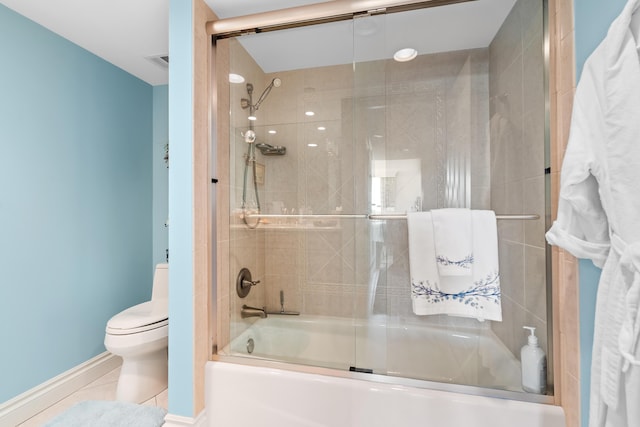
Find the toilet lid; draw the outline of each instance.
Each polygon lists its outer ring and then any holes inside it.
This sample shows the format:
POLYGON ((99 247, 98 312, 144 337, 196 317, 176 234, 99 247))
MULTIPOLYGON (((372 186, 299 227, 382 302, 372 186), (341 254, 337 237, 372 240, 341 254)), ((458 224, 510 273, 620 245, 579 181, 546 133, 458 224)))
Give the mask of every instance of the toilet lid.
POLYGON ((136 333, 158 328, 168 324, 168 313, 167 300, 161 300, 157 301, 149 301, 129 308, 117 314, 110 319, 107 324, 107 333, 116 334, 127 334, 136 333))

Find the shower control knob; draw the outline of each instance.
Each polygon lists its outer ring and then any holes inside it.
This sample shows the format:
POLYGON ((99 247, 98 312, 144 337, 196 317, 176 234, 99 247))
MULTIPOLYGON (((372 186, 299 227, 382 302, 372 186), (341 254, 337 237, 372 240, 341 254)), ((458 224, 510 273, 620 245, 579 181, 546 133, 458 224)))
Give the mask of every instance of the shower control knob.
POLYGON ((242 298, 246 297, 249 293, 252 287, 260 283, 260 280, 253 281, 252 279, 251 272, 246 268, 242 268, 239 273, 236 280, 236 290, 239 297, 242 298))
POLYGON ((249 287, 254 286, 260 283, 260 280, 254 281, 244 280, 243 282, 243 286, 245 287, 249 287))

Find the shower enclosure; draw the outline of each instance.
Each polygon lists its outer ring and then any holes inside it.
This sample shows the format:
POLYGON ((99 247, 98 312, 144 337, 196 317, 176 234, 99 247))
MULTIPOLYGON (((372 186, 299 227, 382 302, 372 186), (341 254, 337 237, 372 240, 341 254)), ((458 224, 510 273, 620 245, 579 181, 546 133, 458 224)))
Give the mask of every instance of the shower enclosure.
POLYGON ((546 2, 542 0, 478 0, 434 7, 431 1, 411 10, 376 10, 316 23, 220 34, 215 37, 218 110, 229 111, 228 122, 218 128, 218 144, 228 144, 230 183, 216 214, 229 217, 228 240, 219 241, 218 268, 228 269, 231 291, 218 293, 218 355, 277 362, 369 374, 376 381, 416 380, 484 388, 517 399, 546 401, 523 392, 520 382, 520 347, 526 343, 526 326, 533 326, 548 358, 547 395, 553 395, 548 249, 544 239, 549 198, 545 172, 548 168, 545 45, 546 2), (419 316, 412 313, 406 213, 442 208, 492 209, 497 214, 502 313, 502 323, 447 315, 419 316))

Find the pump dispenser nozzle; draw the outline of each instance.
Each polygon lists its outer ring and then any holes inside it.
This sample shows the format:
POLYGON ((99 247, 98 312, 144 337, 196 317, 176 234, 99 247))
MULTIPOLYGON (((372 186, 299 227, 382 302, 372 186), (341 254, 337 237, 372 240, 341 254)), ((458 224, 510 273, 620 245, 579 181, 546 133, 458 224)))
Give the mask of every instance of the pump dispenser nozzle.
POLYGON ((530 334, 528 338, 528 344, 534 346, 538 346, 538 339, 536 335, 535 334, 535 327, 523 326, 523 329, 526 329, 530 331, 530 334))

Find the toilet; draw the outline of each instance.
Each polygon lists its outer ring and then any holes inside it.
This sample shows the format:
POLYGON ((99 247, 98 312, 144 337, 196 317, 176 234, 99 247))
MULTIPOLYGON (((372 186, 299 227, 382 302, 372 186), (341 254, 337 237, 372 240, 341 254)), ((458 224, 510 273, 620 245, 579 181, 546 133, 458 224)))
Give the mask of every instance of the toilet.
POLYGON ((122 357, 122 365, 117 387, 116 400, 141 403, 151 398, 167 388, 168 368, 167 348, 168 344, 168 264, 158 264, 155 269, 152 294, 151 300, 131 307, 113 316, 107 323, 104 343, 107 350, 113 354, 122 357))

